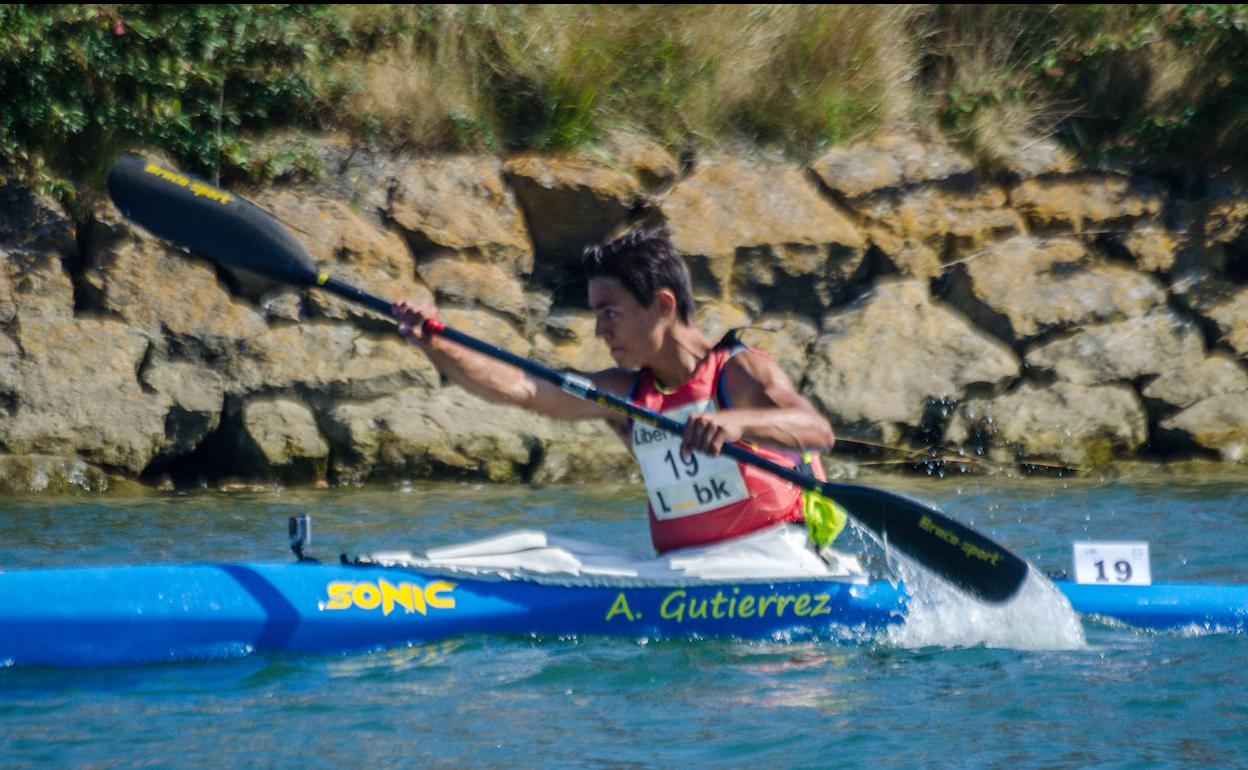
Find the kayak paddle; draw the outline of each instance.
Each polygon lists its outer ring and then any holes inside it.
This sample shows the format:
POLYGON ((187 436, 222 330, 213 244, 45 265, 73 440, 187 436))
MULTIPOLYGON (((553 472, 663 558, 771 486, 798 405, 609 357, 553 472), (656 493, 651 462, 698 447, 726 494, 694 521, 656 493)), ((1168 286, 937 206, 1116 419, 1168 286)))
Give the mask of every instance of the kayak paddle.
MULTIPOLYGON (((393 303, 318 271, 311 257, 274 218, 249 201, 204 182, 132 155, 118 160, 109 173, 108 188, 113 201, 124 215, 158 236, 218 262, 295 286, 317 286, 391 317, 393 303)), ((997 603, 1012 597, 1028 574, 1027 562, 987 537, 919 501, 891 492, 857 485, 823 482, 758 456, 739 444, 728 444, 722 452, 742 463, 753 465, 839 502, 858 523, 942 578, 982 600, 997 603)), ((684 433, 684 424, 628 402, 625 398, 598 389, 591 380, 576 374, 557 371, 430 320, 424 329, 518 368, 569 393, 678 436, 684 433)))

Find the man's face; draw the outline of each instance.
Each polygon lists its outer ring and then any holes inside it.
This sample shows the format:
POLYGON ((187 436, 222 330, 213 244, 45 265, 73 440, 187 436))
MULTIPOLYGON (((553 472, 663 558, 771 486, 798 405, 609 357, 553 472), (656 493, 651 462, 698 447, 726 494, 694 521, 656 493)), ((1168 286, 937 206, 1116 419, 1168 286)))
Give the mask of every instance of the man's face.
POLYGON ((588 282, 589 305, 596 317, 595 335, 604 340, 614 361, 622 368, 637 369, 647 365, 660 348, 663 337, 663 315, 660 302, 656 299, 649 307, 643 306, 623 285, 618 279, 611 277, 596 277, 588 282))

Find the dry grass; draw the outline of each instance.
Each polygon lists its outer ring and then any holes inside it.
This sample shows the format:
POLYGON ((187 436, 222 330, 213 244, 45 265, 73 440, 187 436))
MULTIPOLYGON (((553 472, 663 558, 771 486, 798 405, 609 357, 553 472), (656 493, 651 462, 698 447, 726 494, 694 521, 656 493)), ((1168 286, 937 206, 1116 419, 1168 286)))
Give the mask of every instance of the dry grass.
POLYGON ((693 140, 703 143, 746 141, 803 153, 907 117, 915 103, 910 86, 917 66, 905 33, 909 6, 735 5, 534 6, 426 6, 387 10, 348 10, 361 22, 361 14, 384 15, 409 31, 375 54, 341 64, 339 78, 355 84, 348 106, 358 125, 376 125, 387 138, 419 145, 461 145, 567 147, 590 140, 608 126, 641 129, 674 145, 693 140))
POLYGON ((927 6, 917 15, 916 38, 924 50, 925 84, 930 103, 937 105, 945 129, 982 159, 990 159, 1026 137, 1057 133, 1092 160, 1115 157, 1135 162, 1181 163, 1244 160, 1244 128, 1248 118, 1248 78, 1239 63, 1248 52, 1248 16, 1243 5, 949 5, 927 6))
POLYGON ((1057 132, 1083 150, 1158 148, 1192 128, 1201 129, 1202 145, 1228 153, 1246 132, 1246 79, 1234 64, 1248 51, 1235 6, 919 5, 423 5, 415 6, 342 6, 354 24, 382 41, 363 55, 339 63, 335 79, 351 85, 343 122, 394 142, 424 147, 561 149, 588 144, 613 127, 641 130, 671 145, 775 147, 798 158, 898 123, 939 124, 953 139, 989 163, 1020 145, 1057 132))
POLYGON ((710 22, 723 28, 721 36, 737 35, 736 45, 719 50, 739 52, 724 61, 704 98, 720 108, 709 111, 705 125, 720 135, 737 133, 740 138, 800 150, 841 142, 878 127, 908 120, 917 100, 912 85, 918 64, 907 34, 907 20, 912 11, 909 6, 790 5, 743 10, 746 19, 734 19, 723 14, 709 15, 710 22))

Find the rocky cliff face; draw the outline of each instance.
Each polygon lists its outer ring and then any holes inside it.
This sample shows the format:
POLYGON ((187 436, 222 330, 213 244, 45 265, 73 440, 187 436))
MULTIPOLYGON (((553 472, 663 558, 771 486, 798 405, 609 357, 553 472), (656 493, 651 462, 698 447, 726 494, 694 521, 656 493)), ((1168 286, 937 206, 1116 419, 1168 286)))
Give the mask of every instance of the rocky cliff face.
MULTIPOLYGON (((665 224, 694 274, 701 326, 711 333, 744 326, 747 340, 770 351, 844 436, 947 457, 1091 466, 1131 457, 1248 459, 1248 194, 1233 182, 1217 182, 1198 199, 1180 197, 1154 179, 1078 169, 1053 146, 1030 147, 1006 177, 989 179, 940 142, 896 134, 835 151, 806 168, 737 157, 676 158, 639 138, 616 136, 601 153, 568 158, 382 157, 326 139, 321 144, 326 175, 316 182, 245 191, 284 222, 315 258, 336 274, 386 297, 436 298, 449 324, 548 364, 594 370, 611 364, 594 335, 578 271, 579 247, 634 224, 665 224)), ((104 202, 77 223, 51 202, 12 185, 0 188, 0 490, 99 489, 120 478, 191 483, 229 478, 342 483, 411 476, 464 476, 495 480, 566 481, 632 474, 634 463, 616 439, 596 425, 562 425, 485 403, 445 384, 419 352, 393 335, 390 322, 324 294, 278 286, 189 258, 137 229, 104 202)))

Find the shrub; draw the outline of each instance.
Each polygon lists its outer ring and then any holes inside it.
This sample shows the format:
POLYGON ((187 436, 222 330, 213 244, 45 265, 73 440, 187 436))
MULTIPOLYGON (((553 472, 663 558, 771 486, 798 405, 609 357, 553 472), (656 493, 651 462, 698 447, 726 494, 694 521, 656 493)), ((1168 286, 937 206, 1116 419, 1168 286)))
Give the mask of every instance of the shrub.
POLYGON ((349 29, 335 10, 317 6, 157 5, 90 6, 86 5, 13 5, 0 8, 0 88, 6 107, 0 113, 0 164, 38 188, 72 199, 77 186, 97 182, 118 152, 132 146, 164 148, 192 171, 211 176, 227 170, 259 175, 248 139, 252 132, 275 125, 317 125, 322 107, 320 72, 352 43, 349 29))

